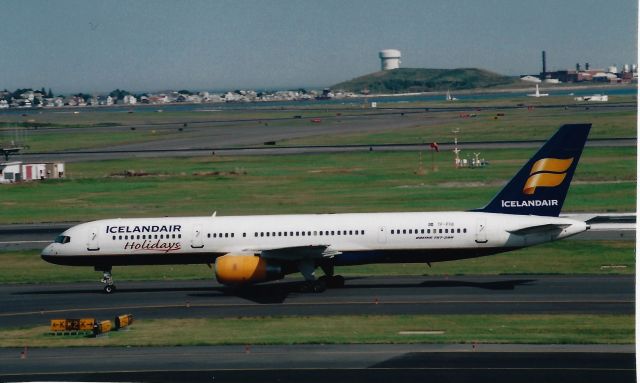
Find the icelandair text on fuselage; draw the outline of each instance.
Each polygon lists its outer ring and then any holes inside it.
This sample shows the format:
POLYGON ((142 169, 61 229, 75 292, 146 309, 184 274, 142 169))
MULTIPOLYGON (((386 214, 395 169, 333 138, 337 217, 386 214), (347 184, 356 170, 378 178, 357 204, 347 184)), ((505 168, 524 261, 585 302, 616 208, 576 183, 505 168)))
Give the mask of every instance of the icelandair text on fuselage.
POLYGON ((162 233, 181 232, 181 225, 143 225, 141 226, 106 226, 106 232, 110 234, 127 233, 162 233))
POLYGON ((517 201, 509 201, 501 200, 501 206, 506 208, 523 207, 530 207, 551 206, 558 206, 558 200, 539 200, 517 201))

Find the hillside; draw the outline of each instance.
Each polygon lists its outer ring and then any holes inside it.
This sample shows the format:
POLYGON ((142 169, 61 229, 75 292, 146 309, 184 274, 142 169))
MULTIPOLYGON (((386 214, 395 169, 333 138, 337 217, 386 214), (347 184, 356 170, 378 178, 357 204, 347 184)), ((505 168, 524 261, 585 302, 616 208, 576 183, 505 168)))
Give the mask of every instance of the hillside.
POLYGON ((370 93, 398 93, 421 92, 454 90, 493 87, 500 85, 508 85, 520 82, 517 78, 504 76, 484 70, 473 68, 445 69, 433 69, 401 68, 393 70, 376 72, 334 85, 330 89, 348 91, 360 93, 367 89, 370 93))

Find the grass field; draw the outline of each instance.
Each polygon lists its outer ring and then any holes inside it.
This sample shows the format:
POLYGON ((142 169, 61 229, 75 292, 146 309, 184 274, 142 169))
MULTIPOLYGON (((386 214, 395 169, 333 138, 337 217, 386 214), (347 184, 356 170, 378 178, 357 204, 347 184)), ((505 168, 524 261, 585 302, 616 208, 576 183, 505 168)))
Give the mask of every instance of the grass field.
MULTIPOLYGON (((430 153, 422 156, 424 175, 418 174, 420 154, 416 152, 379 152, 264 156, 135 159, 73 163, 67 165, 67 179, 7 185, 2 186, 0 223, 68 221, 86 221, 100 218, 196 215, 206 215, 217 211, 220 215, 249 214, 461 210, 483 207, 533 153, 535 149, 485 150, 481 155, 491 163, 484 169, 454 169, 451 153, 437 153, 432 165, 430 153), (120 177, 127 170, 148 173, 146 177, 120 177)), ((636 148, 587 148, 579 165, 563 211, 599 211, 620 212, 635 211, 636 170, 635 165, 636 148)))
MULTIPOLYGON (((122 144, 174 139, 187 137, 190 127, 200 126, 213 131, 219 127, 233 126, 241 136, 244 128, 267 125, 271 128, 281 126, 296 127, 310 124, 309 118, 322 117, 322 124, 314 124, 318 135, 279 141, 279 145, 360 144, 438 142, 453 141, 452 129, 460 130, 458 136, 461 142, 492 140, 514 140, 547 139, 561 124, 587 122, 594 124, 589 138, 636 137, 636 112, 632 105, 619 109, 600 108, 596 106, 576 104, 565 96, 553 96, 540 100, 521 98, 498 100, 462 100, 454 104, 437 101, 414 103, 381 103, 378 109, 367 108, 368 101, 346 100, 344 105, 290 106, 285 109, 269 106, 229 108, 203 105, 201 111, 167 111, 156 113, 161 106, 150 108, 110 108, 86 112, 80 109, 76 115, 70 111, 42 110, 22 115, 0 115, 0 142, 11 138, 12 128, 21 124, 28 125, 23 135, 29 148, 25 152, 92 149, 122 144), (375 119, 380 114, 391 115, 393 120, 414 122, 410 127, 395 128, 391 122, 387 131, 376 133, 360 133, 326 134, 323 128, 327 126, 344 126, 346 132, 352 120, 375 119), (470 109, 465 112, 428 112, 423 109, 452 107, 470 109), (533 106, 531 110, 526 107, 498 111, 495 107, 513 107, 517 105, 533 106), (118 126, 139 125, 137 130, 120 130, 118 126), (554 109, 536 108, 536 106, 558 105, 554 109), (35 126, 53 128, 35 132, 35 126), (74 132, 60 131, 56 128, 73 128, 74 132), (184 132, 180 131, 184 123, 189 126, 184 132), (461 118, 467 114, 473 114, 473 118, 461 118), (98 130, 84 128, 103 127, 98 130)), ((632 96, 612 96, 611 102, 636 102, 632 96)))
POLYGON ((87 130, 77 129, 77 131, 60 133, 54 130, 34 135, 29 135, 28 141, 29 149, 24 152, 51 152, 67 150, 81 150, 103 148, 101 147, 152 141, 155 140, 164 140, 176 138, 180 136, 177 130, 135 130, 125 131, 121 130, 108 132, 94 132, 87 130))
POLYGON ((453 130, 458 130, 458 139, 464 148, 464 142, 495 140, 547 140, 562 124, 590 122, 592 126, 589 138, 636 137, 636 112, 632 109, 620 111, 597 111, 581 109, 577 110, 537 110, 529 111, 520 109, 499 112, 493 111, 482 111, 472 112, 477 117, 461 119, 460 114, 469 114, 456 112, 426 114, 422 117, 423 123, 416 119, 416 125, 405 128, 396 128, 380 133, 348 133, 337 135, 320 135, 281 141, 280 145, 325 145, 358 144, 409 143, 428 142, 453 142, 454 137, 453 130), (505 115, 498 117, 497 112, 505 115))
POLYGON ((0 330, 0 347, 30 346, 34 347, 93 346, 182 346, 231 344, 244 345, 273 344, 338 344, 361 343, 512 343, 545 344, 632 344, 634 340, 634 320, 633 315, 398 315, 394 316, 333 316, 311 317, 268 317, 246 318, 146 320, 135 321, 128 331, 113 332, 104 337, 94 338, 48 336, 48 326, 19 329, 0 330), (401 335, 400 331, 438 331, 443 333, 431 335, 401 335))
MULTIPOLYGON (((448 275, 553 274, 633 274, 635 270, 635 260, 634 243, 630 241, 619 242, 611 241, 581 241, 565 240, 492 256, 451 262, 433 263, 431 269, 423 264, 394 264, 382 265, 378 264, 343 267, 337 267, 336 272, 346 276, 381 275, 448 275), (614 269, 602 266, 619 266, 614 269)), ((72 267, 53 265, 41 260, 38 251, 24 251, 22 252, 0 252, 0 283, 38 283, 95 281, 98 289, 98 281, 101 275, 90 267, 72 267)), ((139 266, 113 267, 113 274, 117 281, 134 280, 207 279, 214 279, 213 271, 205 265, 168 265, 164 266, 139 266)))

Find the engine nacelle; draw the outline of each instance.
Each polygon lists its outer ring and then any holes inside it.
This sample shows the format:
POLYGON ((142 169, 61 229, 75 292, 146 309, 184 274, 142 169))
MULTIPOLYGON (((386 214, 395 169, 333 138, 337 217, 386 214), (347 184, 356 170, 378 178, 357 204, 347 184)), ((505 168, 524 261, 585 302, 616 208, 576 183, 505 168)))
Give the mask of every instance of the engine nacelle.
POLYGON ((218 282, 227 285, 231 285, 248 284, 280 279, 284 278, 284 273, 279 265, 272 264, 258 256, 252 255, 241 255, 227 254, 216 259, 215 266, 215 272, 218 282))

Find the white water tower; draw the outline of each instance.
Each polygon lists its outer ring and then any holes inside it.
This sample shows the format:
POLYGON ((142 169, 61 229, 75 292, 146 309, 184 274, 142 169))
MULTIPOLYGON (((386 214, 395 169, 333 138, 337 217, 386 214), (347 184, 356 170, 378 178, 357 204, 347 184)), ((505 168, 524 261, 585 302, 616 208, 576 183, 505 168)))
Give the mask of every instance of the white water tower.
POLYGON ((401 51, 394 49, 386 49, 379 52, 379 56, 381 60, 381 70, 389 70, 398 69, 400 66, 401 60, 400 62, 401 55, 401 51))

